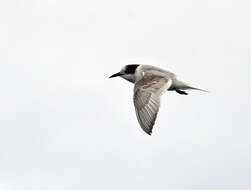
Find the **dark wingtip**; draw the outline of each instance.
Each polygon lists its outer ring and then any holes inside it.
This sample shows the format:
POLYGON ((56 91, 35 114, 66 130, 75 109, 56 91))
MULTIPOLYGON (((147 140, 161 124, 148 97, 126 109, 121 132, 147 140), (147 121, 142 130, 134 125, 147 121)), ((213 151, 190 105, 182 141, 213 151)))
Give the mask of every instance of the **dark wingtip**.
POLYGON ((152 135, 152 131, 145 131, 150 137, 152 135))

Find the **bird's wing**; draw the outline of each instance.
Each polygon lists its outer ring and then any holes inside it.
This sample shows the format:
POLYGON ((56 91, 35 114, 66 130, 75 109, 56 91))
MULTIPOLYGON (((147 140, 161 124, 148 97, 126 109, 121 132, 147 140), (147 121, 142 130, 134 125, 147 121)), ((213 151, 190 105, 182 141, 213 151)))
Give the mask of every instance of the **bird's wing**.
POLYGON ((134 92, 134 104, 137 117, 138 120, 141 127, 147 134, 151 135, 153 126, 155 122, 160 105, 160 98, 163 93, 171 86, 172 82, 173 81, 169 78, 168 78, 150 73, 146 72, 148 73, 145 73, 142 79, 135 83, 134 92))

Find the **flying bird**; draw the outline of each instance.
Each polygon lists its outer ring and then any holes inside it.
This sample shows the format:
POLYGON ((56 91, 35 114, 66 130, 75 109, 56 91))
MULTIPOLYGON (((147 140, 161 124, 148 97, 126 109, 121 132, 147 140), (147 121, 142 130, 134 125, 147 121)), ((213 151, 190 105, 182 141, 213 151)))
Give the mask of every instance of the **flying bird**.
POLYGON ((175 91, 180 94, 185 95, 189 94, 184 90, 198 90, 208 92, 198 88, 193 87, 188 84, 177 79, 176 75, 173 73, 163 69, 154 66, 148 65, 130 64, 132 65, 127 65, 122 68, 119 72, 110 76, 109 78, 117 77, 121 77, 130 82, 134 84, 134 93, 133 97, 136 114, 139 123, 142 129, 149 135, 151 135, 152 131, 159 109, 160 105, 160 101, 161 95, 167 91, 175 91))

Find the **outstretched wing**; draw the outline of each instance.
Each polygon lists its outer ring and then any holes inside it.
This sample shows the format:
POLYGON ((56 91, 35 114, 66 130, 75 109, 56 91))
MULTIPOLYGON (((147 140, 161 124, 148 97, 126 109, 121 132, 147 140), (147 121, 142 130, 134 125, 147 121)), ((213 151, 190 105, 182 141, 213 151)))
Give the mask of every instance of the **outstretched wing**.
POLYGON ((149 73, 145 73, 144 77, 142 79, 135 83, 134 92, 134 102, 137 118, 141 127, 147 134, 151 135, 153 126, 155 122, 160 105, 160 98, 163 93, 171 87, 172 81, 170 78, 168 78, 154 74, 149 73))

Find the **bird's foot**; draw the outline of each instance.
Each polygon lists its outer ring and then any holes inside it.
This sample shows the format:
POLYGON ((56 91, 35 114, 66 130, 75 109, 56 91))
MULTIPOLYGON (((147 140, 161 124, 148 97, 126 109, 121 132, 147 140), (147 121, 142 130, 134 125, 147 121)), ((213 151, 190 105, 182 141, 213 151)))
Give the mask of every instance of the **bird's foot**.
POLYGON ((184 91, 177 89, 175 91, 180 94, 184 95, 188 95, 188 93, 184 91))

